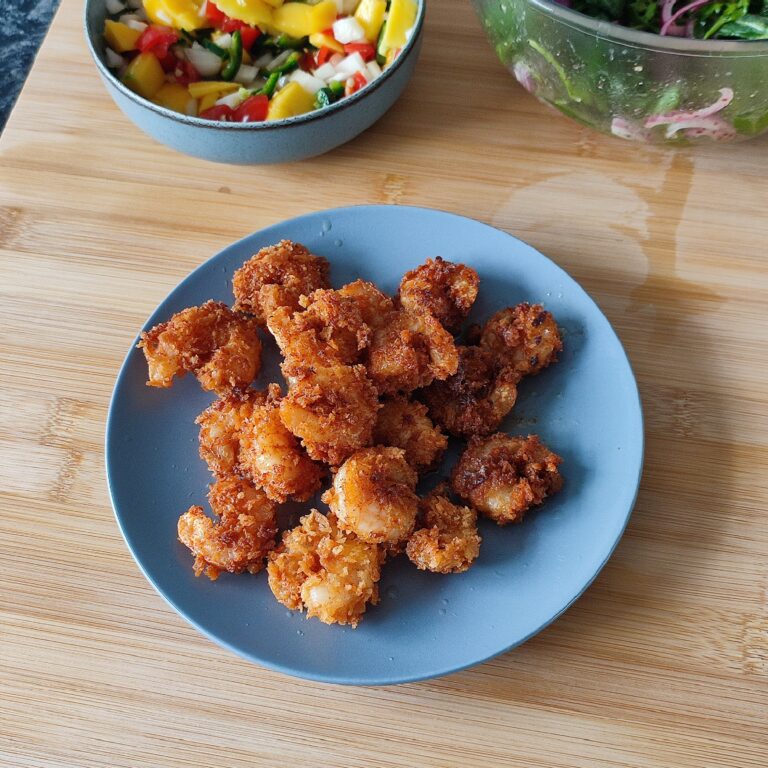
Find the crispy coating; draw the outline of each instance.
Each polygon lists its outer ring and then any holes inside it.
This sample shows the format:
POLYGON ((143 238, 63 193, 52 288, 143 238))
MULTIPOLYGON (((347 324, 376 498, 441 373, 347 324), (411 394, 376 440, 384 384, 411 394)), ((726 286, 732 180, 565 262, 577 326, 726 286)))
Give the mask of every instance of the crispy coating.
POLYGON ((182 377, 188 372, 194 372, 204 389, 222 395, 236 388, 248 386, 260 371, 262 346, 253 320, 231 310, 221 302, 209 301, 198 307, 191 307, 174 314, 170 320, 142 333, 138 347, 143 350, 148 364, 149 386, 166 388, 171 386, 174 376, 182 377))
POLYGON ((321 289, 299 299, 304 311, 294 311, 288 307, 279 307, 268 317, 267 324, 286 360, 285 367, 290 371, 296 367, 327 366, 336 364, 351 365, 359 362, 362 351, 369 345, 372 331, 364 321, 357 301, 334 290, 321 289))
POLYGON ((538 374, 541 370, 557 360, 558 354, 563 348, 560 332, 553 316, 540 305, 521 304, 504 309, 493 315, 487 322, 481 332, 480 345, 494 353, 521 376, 538 374))
POLYGON ((341 529, 354 533, 365 542, 395 545, 407 539, 413 529, 418 509, 418 498, 415 493, 418 476, 405 460, 405 451, 397 448, 378 446, 357 451, 345 461, 336 474, 332 486, 322 498, 336 516, 341 529))
POLYGON ((298 369, 291 372, 291 386, 287 395, 280 403, 280 416, 287 429, 299 438, 312 459, 337 466, 356 450, 371 444, 373 430, 379 405, 375 388, 368 378, 364 366, 338 366, 298 369))
POLYGON ((447 330, 455 334, 460 330, 462 322, 467 316, 478 294, 479 278, 475 270, 463 264, 452 263, 439 257, 429 259, 423 264, 405 274, 400 283, 398 298, 401 306, 415 312, 430 312, 447 330))
POLYGON ((235 474, 245 477, 275 501, 281 503, 290 497, 298 501, 306 501, 319 489, 324 472, 320 466, 310 460, 294 436, 284 426, 279 414, 281 395, 279 386, 272 383, 266 391, 247 390, 234 393, 215 402, 198 417, 197 422, 200 426, 200 455, 217 478, 235 474))
POLYGON ((408 541, 406 551, 408 558, 420 569, 440 573, 456 573, 466 571, 478 556, 481 540, 477 527, 477 514, 472 508, 454 505, 446 495, 447 489, 441 486, 420 501, 421 522, 408 541))
POLYGON ((562 486, 562 478, 557 468, 563 460, 542 444, 538 436, 515 437, 502 433, 497 433, 489 437, 473 438, 452 472, 451 481, 453 489, 458 495, 487 517, 502 525, 520 521, 531 506, 541 504, 546 497, 560 490, 562 486))
POLYGON ((429 408, 429 413, 436 422, 454 436, 466 439, 475 435, 487 435, 497 430, 505 416, 510 412, 516 400, 518 374, 510 367, 501 367, 495 356, 491 351, 478 347, 459 347, 459 363, 457 372, 446 380, 433 382, 423 393, 423 397, 429 408))
POLYGON ((390 314, 380 328, 375 331, 368 353, 368 373, 381 394, 407 393, 430 384, 434 379, 443 380, 454 374, 458 366, 458 353, 452 337, 433 316, 426 313, 419 314, 403 309, 390 314))
POLYGON ((422 403, 410 400, 405 395, 397 395, 382 402, 374 430, 373 439, 374 444, 400 448, 404 450, 406 460, 417 472, 422 473, 432 468, 438 463, 447 447, 448 439, 427 415, 427 407, 422 403))
POLYGON ((340 296, 355 300, 361 313, 363 321, 372 329, 377 329, 384 323, 394 309, 394 303, 392 299, 382 292, 371 282, 359 279, 340 288, 337 292, 340 296))
POLYGON ((269 586, 279 602, 291 610, 307 610, 308 617, 315 617, 327 624, 349 624, 356 628, 368 604, 378 603, 378 584, 383 554, 377 546, 360 541, 355 535, 341 532, 333 515, 324 516, 315 509, 302 518, 297 527, 284 533, 281 545, 270 554, 268 569, 269 586))
POLYGON ((195 554, 194 569, 196 577, 204 573, 214 581, 222 571, 241 573, 245 571, 256 573, 263 569, 267 553, 274 547, 277 533, 276 506, 265 494, 242 479, 233 476, 219 480, 210 487, 209 500, 212 511, 220 518, 216 522, 206 515, 201 506, 193 506, 179 518, 177 529, 179 540, 195 554))
POLYGON ((260 325, 264 326, 270 314, 279 307, 299 310, 299 296, 311 294, 315 290, 329 287, 329 263, 325 258, 310 253, 303 245, 283 239, 279 244, 263 248, 233 274, 233 288, 236 310, 253 314, 260 325))

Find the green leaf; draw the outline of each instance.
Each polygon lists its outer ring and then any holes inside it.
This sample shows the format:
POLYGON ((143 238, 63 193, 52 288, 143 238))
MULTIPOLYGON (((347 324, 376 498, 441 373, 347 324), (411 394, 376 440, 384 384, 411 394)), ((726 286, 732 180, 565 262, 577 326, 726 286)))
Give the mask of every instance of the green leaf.
POLYGON ((768 17, 747 14, 737 20, 726 23, 721 26, 717 33, 717 38, 723 38, 749 40, 763 40, 768 39, 768 17))

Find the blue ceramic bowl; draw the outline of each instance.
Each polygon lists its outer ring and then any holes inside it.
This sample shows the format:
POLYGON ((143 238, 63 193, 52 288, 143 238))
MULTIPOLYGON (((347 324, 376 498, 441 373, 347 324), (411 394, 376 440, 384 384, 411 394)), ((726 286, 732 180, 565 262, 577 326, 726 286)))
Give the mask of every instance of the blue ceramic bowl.
POLYGON ((106 65, 103 32, 106 9, 104 0, 85 0, 85 33, 89 49, 105 86, 120 109, 140 128, 156 140, 172 148, 201 159, 232 164, 272 164, 299 160, 322 154, 352 139, 375 123, 398 99, 412 75, 421 47, 426 0, 417 0, 419 8, 414 32, 396 60, 382 75, 360 91, 326 108, 283 120, 258 123, 219 123, 181 114, 157 105, 132 91, 116 78, 106 65))

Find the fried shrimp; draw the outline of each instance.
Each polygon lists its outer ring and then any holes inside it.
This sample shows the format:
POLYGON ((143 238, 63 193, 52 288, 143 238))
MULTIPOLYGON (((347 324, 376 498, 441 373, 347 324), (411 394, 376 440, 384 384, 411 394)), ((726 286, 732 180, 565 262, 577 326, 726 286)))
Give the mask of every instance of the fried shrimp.
POLYGON ((236 310, 253 314, 259 324, 265 325, 270 314, 279 307, 299 310, 299 296, 311 294, 316 289, 329 287, 329 263, 325 258, 311 254, 303 245, 282 239, 278 244, 261 249, 238 269, 233 275, 233 288, 236 310))
POLYGON ((429 259, 423 264, 405 274, 400 283, 398 298, 401 306, 415 312, 429 312, 451 333, 458 333, 478 294, 479 278, 475 270, 463 264, 452 263, 439 257, 429 259))
POLYGON ((371 444, 373 430, 379 405, 375 388, 368 378, 363 365, 347 366, 338 365, 329 367, 298 369, 292 370, 290 377, 291 385, 288 393, 280 402, 280 416, 287 429, 301 440, 311 459, 337 466, 356 450, 371 444))
POLYGON ((413 528, 418 508, 418 498, 415 493, 418 476, 405 460, 405 453, 402 449, 378 446, 357 451, 345 461, 336 474, 332 486, 321 498, 336 516, 341 529, 354 533, 365 542, 395 545, 407 539, 413 528))
POLYGON ((511 410, 516 400, 518 375, 512 368, 501 368, 493 353, 480 347, 459 347, 459 363, 457 372, 446 380, 433 382, 423 393, 423 397, 429 408, 429 413, 436 422, 452 435, 467 439, 475 435, 487 435, 497 430, 503 419, 511 410))
POLYGON ((345 298, 353 299, 357 304, 363 320, 370 328, 375 330, 381 326, 394 309, 394 304, 392 299, 381 291, 371 282, 359 279, 337 290, 338 294, 345 298))
POLYGON ((456 573, 466 571, 478 556, 481 539, 478 533, 476 512, 472 508, 454 505, 447 496, 447 489, 441 485, 420 502, 421 523, 408 540, 406 551, 408 558, 420 569, 440 573, 456 573))
POLYGON ((355 299, 342 295, 340 291, 321 289, 298 299, 304 311, 294 311, 288 307, 279 307, 268 317, 267 324, 286 361, 286 368, 290 370, 295 367, 325 366, 337 364, 350 365, 358 363, 362 352, 368 345, 372 334, 368 325, 364 322, 359 304, 355 299))
POLYGON ((409 400, 406 396, 398 395, 383 401, 374 430, 373 439, 374 444, 400 448, 404 450, 406 460, 417 472, 422 473, 434 467, 439 461, 447 447, 448 439, 427 415, 427 407, 420 402, 409 400))
POLYGON ((177 529, 179 540, 195 554, 194 571, 197 576, 204 572, 214 581, 222 571, 241 573, 245 571, 256 573, 263 569, 266 555, 274 546, 277 533, 276 516, 276 505, 262 492, 240 478, 229 477, 218 481, 210 487, 209 502, 214 513, 219 518, 216 522, 206 515, 201 506, 193 506, 179 518, 177 529))
POLYGON ((320 487, 322 478, 325 473, 324 469, 309 458, 297 439, 285 426, 281 420, 279 408, 282 397, 280 387, 271 383, 240 430, 239 443, 239 466, 242 472, 272 500, 283 504, 289 497, 297 501, 307 501, 320 487))
POLYGON ((368 353, 368 373, 381 394, 407 393, 430 384, 434 379, 443 380, 454 374, 458 366, 458 353, 452 337, 433 316, 426 313, 419 314, 403 309, 390 314, 375 332, 368 353))
POLYGON ((280 386, 273 384, 265 391, 245 390, 216 401, 198 417, 197 422, 200 426, 200 454, 213 474, 220 478, 235 474, 245 477, 262 490, 274 501, 281 503, 290 497, 298 501, 306 501, 319 489, 324 471, 320 466, 310 460, 294 436, 284 426, 279 416, 280 386))
POLYGON ((270 554, 267 570, 270 588, 279 602, 291 610, 307 610, 308 617, 315 617, 327 624, 349 624, 356 628, 368 604, 378 603, 378 584, 383 556, 378 546, 360 541, 354 534, 341 532, 332 513, 326 516, 313 509, 308 515, 302 517, 297 527, 284 533, 281 545, 270 554))
POLYGON ((538 374, 541 370, 557 360, 557 355, 563 348, 560 332, 553 316, 540 305, 521 304, 504 309, 493 315, 481 330, 480 345, 493 353, 510 366, 521 376, 538 374))
POLYGON ((171 386, 174 376, 182 377, 188 372, 194 372, 204 389, 222 395, 236 388, 248 386, 260 371, 262 346, 254 322, 245 316, 234 312, 221 302, 209 301, 198 307, 191 307, 174 314, 170 320, 142 333, 138 347, 143 350, 148 364, 149 386, 166 388, 171 386))
POLYGON ((562 478, 557 468, 563 460, 543 445, 537 436, 513 437, 503 433, 497 433, 489 437, 472 439, 452 472, 451 481, 453 490, 462 498, 483 514, 501 525, 521 521, 524 515, 532 506, 541 504, 545 498, 560 490, 562 486, 562 478))

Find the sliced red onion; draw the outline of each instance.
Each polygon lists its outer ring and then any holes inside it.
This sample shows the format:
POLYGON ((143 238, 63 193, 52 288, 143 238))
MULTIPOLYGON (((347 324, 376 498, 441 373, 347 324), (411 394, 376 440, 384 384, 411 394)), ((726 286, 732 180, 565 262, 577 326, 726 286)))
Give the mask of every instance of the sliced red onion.
POLYGON ((706 136, 718 141, 726 141, 733 140, 737 134, 736 130, 719 115, 709 115, 711 116, 692 118, 683 122, 668 125, 665 134, 667 139, 673 138, 678 131, 683 131, 685 136, 689 138, 696 138, 706 136))
POLYGON ((519 84, 530 93, 535 93, 537 86, 535 79, 531 70, 525 62, 517 62, 513 68, 513 73, 519 84))
POLYGON ((649 140, 649 133, 640 126, 639 126, 622 117, 614 117, 611 124, 611 132, 613 135, 623 139, 640 141, 644 142, 649 140))
POLYGON ((682 26, 675 24, 679 19, 689 13, 702 7, 710 4, 717 0, 694 0, 676 11, 672 12, 674 6, 675 0, 669 2, 665 1, 662 6, 662 24, 659 34, 663 35, 684 36, 688 28, 687 24, 682 26))
POLYGON ((729 105, 733 99, 734 93, 732 89, 728 88, 723 88, 719 90, 720 96, 717 100, 707 107, 693 111, 685 111, 681 110, 652 116, 646 120, 644 127, 649 129, 658 126, 662 125, 682 123, 691 120, 695 120, 711 116, 719 112, 729 105))

